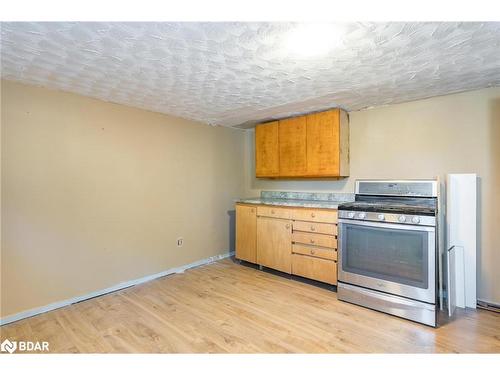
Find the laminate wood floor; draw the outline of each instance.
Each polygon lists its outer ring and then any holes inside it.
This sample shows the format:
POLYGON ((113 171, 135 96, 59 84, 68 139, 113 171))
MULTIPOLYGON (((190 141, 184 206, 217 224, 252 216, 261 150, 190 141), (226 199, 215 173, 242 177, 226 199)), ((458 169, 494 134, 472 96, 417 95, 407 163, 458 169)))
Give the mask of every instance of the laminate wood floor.
POLYGON ((336 294, 330 290, 242 265, 228 259, 207 265, 89 300, 1 327, 0 334, 2 339, 40 341, 49 341, 50 352, 101 353, 336 353, 500 352, 500 314, 482 310, 461 310, 454 321, 435 329, 337 300, 336 294))

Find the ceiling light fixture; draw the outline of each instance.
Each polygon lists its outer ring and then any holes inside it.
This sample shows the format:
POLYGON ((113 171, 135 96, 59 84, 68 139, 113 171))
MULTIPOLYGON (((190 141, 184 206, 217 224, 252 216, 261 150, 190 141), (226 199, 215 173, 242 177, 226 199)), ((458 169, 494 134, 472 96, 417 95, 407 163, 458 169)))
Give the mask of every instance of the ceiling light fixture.
POLYGON ((341 43, 341 38, 344 32, 344 28, 342 24, 326 23, 302 23, 304 24, 299 24, 289 31, 285 38, 285 46, 287 50, 295 56, 300 57, 313 57, 325 54, 329 52, 341 43))

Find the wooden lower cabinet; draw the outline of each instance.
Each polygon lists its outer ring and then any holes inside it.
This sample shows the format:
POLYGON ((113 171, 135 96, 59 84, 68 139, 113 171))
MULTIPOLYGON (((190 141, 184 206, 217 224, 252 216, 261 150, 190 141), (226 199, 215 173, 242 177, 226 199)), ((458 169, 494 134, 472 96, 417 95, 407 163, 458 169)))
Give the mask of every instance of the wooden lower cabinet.
POLYGON ((316 280, 335 285, 337 282, 337 265, 335 261, 299 254, 292 254, 292 274, 298 275, 307 278, 316 280))
POLYGON ((320 223, 303 221, 293 221, 293 230, 296 231, 325 234, 330 235, 337 235, 337 225, 335 224, 320 223))
POLYGON ((252 205, 236 204, 236 258, 280 271, 335 285, 337 284, 337 210, 307 209, 258 205, 252 205))
POLYGON ((292 247, 292 252, 298 254, 307 255, 311 256, 325 259, 335 261, 337 260, 337 249, 319 247, 313 246, 305 245, 294 243, 292 247))
POLYGON ((304 232, 298 232, 294 231, 292 237, 293 242, 296 243, 308 244, 318 246, 330 248, 337 248, 337 241, 335 237, 330 235, 321 234, 304 232))
POLYGON ((291 273, 291 244, 292 224, 291 220, 271 218, 271 217, 259 217, 257 219, 257 263, 264 266, 288 273, 291 273))
POLYGON ((257 222, 257 209, 255 206, 241 205, 236 205, 236 246, 235 257, 238 259, 247 261, 253 263, 257 262, 256 242, 257 236, 256 228, 257 222))
POLYGON ((302 209, 296 209, 292 211, 292 219, 295 220, 314 222, 329 223, 337 223, 338 218, 338 214, 336 210, 302 209))
POLYGON ((257 207, 257 215, 260 216, 277 218, 286 219, 291 219, 291 217, 292 213, 290 209, 273 207, 265 206, 261 206, 257 207))

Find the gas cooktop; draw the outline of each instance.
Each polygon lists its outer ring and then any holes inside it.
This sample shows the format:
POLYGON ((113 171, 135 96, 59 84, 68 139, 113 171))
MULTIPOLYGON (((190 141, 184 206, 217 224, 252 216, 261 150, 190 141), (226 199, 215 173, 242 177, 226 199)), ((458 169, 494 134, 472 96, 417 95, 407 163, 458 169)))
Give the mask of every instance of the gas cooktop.
POLYGON ((436 216, 436 199, 432 198, 395 198, 379 197, 369 196, 371 197, 356 196, 356 201, 340 204, 338 207, 339 210, 352 211, 377 212, 384 213, 392 213, 413 215, 436 216))

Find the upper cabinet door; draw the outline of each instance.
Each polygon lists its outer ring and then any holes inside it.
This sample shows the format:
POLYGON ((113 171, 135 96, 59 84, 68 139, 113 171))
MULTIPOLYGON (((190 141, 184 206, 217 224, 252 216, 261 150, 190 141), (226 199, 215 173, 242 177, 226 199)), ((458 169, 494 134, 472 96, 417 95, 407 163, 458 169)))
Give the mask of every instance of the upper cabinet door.
POLYGON ((279 175, 283 177, 305 176, 307 167, 306 154, 306 117, 304 116, 299 117, 291 118, 279 121, 279 156, 280 162, 279 175))
POLYGON ((340 176, 340 154, 339 150, 340 142, 340 126, 339 109, 324 112, 311 114, 306 116, 307 124, 307 176, 340 176))
POLYGON ((279 138, 278 121, 257 125, 255 129, 255 163, 256 177, 277 177, 279 174, 279 138))

